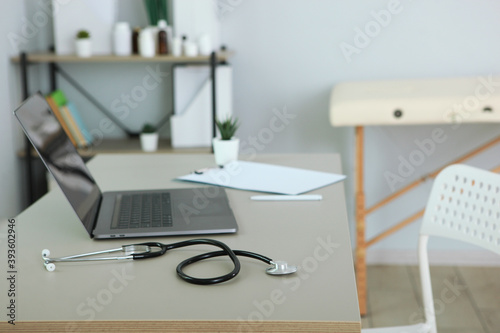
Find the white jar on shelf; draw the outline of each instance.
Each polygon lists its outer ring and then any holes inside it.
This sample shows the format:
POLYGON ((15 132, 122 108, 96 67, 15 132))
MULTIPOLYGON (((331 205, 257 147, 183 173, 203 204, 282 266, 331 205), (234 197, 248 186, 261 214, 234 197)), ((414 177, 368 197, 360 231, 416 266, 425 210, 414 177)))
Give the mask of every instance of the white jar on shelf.
POLYGON ((141 31, 141 32, 139 36, 139 51, 141 56, 144 57, 154 57, 156 54, 156 50, 155 31, 152 31, 154 30, 150 28, 146 28, 141 31))
POLYGON ((119 22, 115 24, 113 35, 113 51, 115 55, 120 56, 127 56, 131 55, 132 51, 132 34, 130 26, 127 22, 119 22))

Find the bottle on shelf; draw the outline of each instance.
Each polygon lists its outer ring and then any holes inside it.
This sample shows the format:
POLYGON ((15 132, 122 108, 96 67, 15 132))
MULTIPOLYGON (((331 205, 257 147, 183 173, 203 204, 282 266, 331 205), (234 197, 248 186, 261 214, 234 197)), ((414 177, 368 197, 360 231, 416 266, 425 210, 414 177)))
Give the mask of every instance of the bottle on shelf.
POLYGON ((126 22, 116 22, 113 33, 113 51, 115 55, 120 56, 129 56, 132 52, 132 47, 131 30, 129 24, 126 22))
POLYGON ((137 55, 139 54, 139 39, 140 31, 141 31, 140 27, 135 27, 132 33, 132 38, 131 36, 132 42, 132 54, 137 55))
POLYGON ((165 55, 169 53, 168 42, 167 27, 168 29, 167 22, 164 20, 160 20, 158 23, 158 53, 161 55, 165 55))
POLYGON ((153 30, 150 28, 146 28, 141 31, 141 32, 139 36, 139 51, 141 56, 144 57, 154 57, 156 54, 156 48, 155 37, 154 39, 155 34, 153 30))
POLYGON ((183 38, 183 44, 182 42, 183 50, 183 54, 188 57, 196 57, 198 54, 198 45, 194 42, 189 41, 187 38, 188 37, 184 35, 183 38))
POLYGON ((182 54, 185 54, 185 50, 186 46, 185 46, 187 42, 187 37, 186 35, 182 35, 181 40, 181 44, 182 54))

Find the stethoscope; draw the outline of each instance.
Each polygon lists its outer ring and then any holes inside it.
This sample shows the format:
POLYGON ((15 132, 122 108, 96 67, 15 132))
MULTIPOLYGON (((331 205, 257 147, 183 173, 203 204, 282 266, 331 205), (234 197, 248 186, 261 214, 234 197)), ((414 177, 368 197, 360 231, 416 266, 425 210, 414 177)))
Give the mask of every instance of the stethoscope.
POLYGON ((134 260, 151 258, 161 256, 170 250, 183 247, 202 244, 212 245, 220 248, 223 250, 200 254, 187 259, 181 262, 177 267, 176 271, 180 278, 187 282, 195 284, 204 285, 216 284, 227 281, 235 277, 239 272, 241 267, 240 262, 237 256, 244 256, 262 261, 271 266, 266 269, 266 273, 272 275, 282 275, 291 274, 297 271, 297 266, 289 266, 285 261, 275 261, 265 256, 255 253, 246 251, 230 249, 225 243, 211 239, 195 239, 169 244, 164 244, 157 242, 150 242, 128 245, 124 245, 120 248, 56 258, 49 258, 50 251, 46 249, 42 251, 42 257, 46 269, 51 272, 55 270, 55 262, 71 262, 94 261, 117 260, 134 260), (184 267, 202 260, 226 255, 230 258, 234 266, 233 270, 229 273, 218 277, 208 278, 199 278, 193 277, 184 273, 184 267), (87 258, 91 256, 110 253, 123 252, 124 256, 87 258))

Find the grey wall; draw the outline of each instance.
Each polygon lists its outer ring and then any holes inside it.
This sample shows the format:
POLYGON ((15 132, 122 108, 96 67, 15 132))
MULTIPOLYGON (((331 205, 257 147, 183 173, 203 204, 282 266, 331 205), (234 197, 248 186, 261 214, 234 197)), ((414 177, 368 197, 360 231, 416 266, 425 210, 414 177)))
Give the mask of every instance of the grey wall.
MULTIPOLYGON (((500 24, 496 17, 500 9, 500 3, 486 0, 478 1, 400 1, 378 0, 374 1, 288 0, 254 0, 250 1, 222 1, 227 5, 221 14, 223 41, 237 53, 231 62, 234 67, 235 111, 242 121, 241 138, 260 152, 338 152, 342 155, 344 172, 350 177, 346 184, 351 222, 354 208, 353 184, 354 132, 352 128, 331 128, 328 119, 329 92, 335 84, 342 81, 425 78, 465 76, 486 76, 499 72, 500 24), (283 130, 269 137, 268 129, 275 109, 284 110, 294 116, 283 130), (365 40, 358 31, 372 29, 371 38, 365 40)), ((497 125, 465 125, 456 129, 446 126, 370 127, 366 129, 366 197, 369 207, 394 191, 497 135, 497 125), (438 144, 432 153, 400 182, 390 186, 384 175, 387 171, 397 174, 399 165, 418 147, 414 141, 428 139, 435 128, 441 128, 446 136, 445 142, 438 144)), ((428 183, 367 218, 367 233, 369 237, 424 207, 429 188, 428 183)), ((415 249, 419 223, 414 224, 379 244, 374 248, 397 249, 415 249)), ((490 167, 500 164, 497 148, 472 161, 475 165, 490 167)))
POLYGON ((19 101, 19 86, 18 73, 16 69, 10 62, 10 56, 16 55, 19 43, 17 41, 30 39, 23 36, 23 24, 22 17, 26 18, 24 10, 24 2, 13 0, 3 1, 0 7, 0 12, 3 13, 0 22, 0 63, 0 141, 2 144, 0 146, 0 219, 11 217, 18 213, 24 199, 23 194, 23 173, 22 165, 17 157, 16 152, 22 145, 22 137, 17 126, 14 122, 12 115, 12 111, 19 101))
MULTIPOLYGON (((464 0, 420 1, 365 0, 352 2, 333 0, 218 0, 213 2, 219 12, 223 42, 236 52, 231 60, 234 70, 234 112, 242 121, 238 136, 242 141, 242 151, 249 153, 338 152, 342 155, 344 172, 350 177, 346 182, 349 211, 353 222, 353 165, 354 141, 352 128, 331 128, 328 118, 329 93, 335 84, 342 81, 467 76, 487 76, 500 70, 500 42, 499 2, 489 0, 469 1, 464 0), (370 39, 360 37, 359 30, 374 29, 370 39), (390 9, 394 14, 384 16, 390 9)), ((366 192, 368 205, 375 203, 395 190, 497 135, 496 125, 467 125, 455 129, 445 126, 371 127, 366 129, 366 192), (414 141, 428 139, 435 128, 442 128, 446 135, 446 141, 439 144, 427 159, 392 189, 384 176, 387 171, 397 173, 400 162, 418 148, 414 141)), ((76 77, 107 107, 112 108, 113 101, 132 91, 148 73, 147 65, 64 65, 65 69, 76 77)), ((430 184, 426 184, 370 217, 366 233, 372 235, 425 205, 430 184)), ((171 109, 170 80, 166 78, 162 85, 131 110, 125 122, 136 129, 142 125, 142 119, 157 119, 171 109)), ((418 222, 375 247, 386 249, 414 249, 416 244, 418 222)), ((103 116, 85 100, 60 80, 61 86, 81 110, 90 128, 99 128, 103 116)), ((119 0, 122 5, 119 16, 135 25, 146 25, 146 15, 136 0, 119 0)), ((0 164, 2 175, 16 174, 12 169, 17 167, 12 148, 2 147, 0 152, 9 162, 0 164)), ((471 161, 475 165, 490 167, 498 164, 498 149, 494 149, 471 161)), ((32 49, 44 49, 51 41, 51 28, 48 24, 39 33, 40 39, 29 41, 32 49)), ((11 23, 19 27, 22 23, 4 10, 1 26, 5 35, 11 23)), ((40 6, 40 0, 25 0, 27 17, 33 16, 40 6)), ((1 187, 2 198, 8 193, 19 188, 18 182, 1 178, 7 184, 1 187)), ((2 121, 2 137, 12 137, 12 124, 2 121)), ((47 74, 41 69, 37 86, 47 89, 47 74)), ((102 132, 110 137, 123 135, 117 128, 109 128, 102 132)), ((8 3, 22 16, 23 5, 12 0, 8 3)), ((9 89, 8 96, 18 94, 17 87, 9 89)), ((4 106, 2 120, 12 109, 4 106)))

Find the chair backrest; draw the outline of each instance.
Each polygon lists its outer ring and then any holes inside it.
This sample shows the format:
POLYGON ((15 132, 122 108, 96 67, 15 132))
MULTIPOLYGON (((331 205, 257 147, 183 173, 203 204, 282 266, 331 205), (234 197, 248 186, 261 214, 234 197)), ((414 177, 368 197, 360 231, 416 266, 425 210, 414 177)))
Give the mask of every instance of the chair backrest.
POLYGON ((466 165, 456 164, 444 168, 435 179, 427 205, 420 232, 420 234, 446 237, 473 244, 500 254, 500 175, 487 171, 466 165))
POLYGON ((429 236, 439 236, 458 240, 484 248, 500 255, 500 175, 480 169, 460 164, 445 167, 435 179, 428 201, 420 230, 419 247, 419 263, 426 327, 429 333, 437 333, 436 321, 427 250, 427 244, 429 236))

